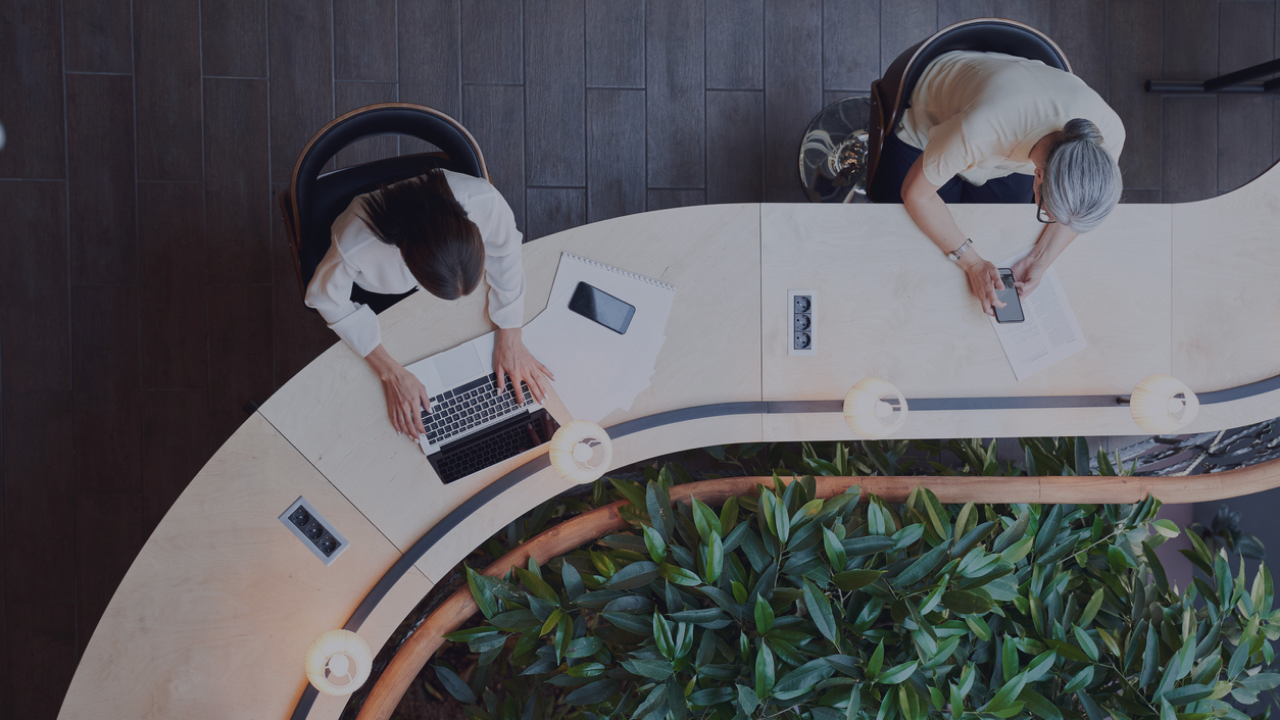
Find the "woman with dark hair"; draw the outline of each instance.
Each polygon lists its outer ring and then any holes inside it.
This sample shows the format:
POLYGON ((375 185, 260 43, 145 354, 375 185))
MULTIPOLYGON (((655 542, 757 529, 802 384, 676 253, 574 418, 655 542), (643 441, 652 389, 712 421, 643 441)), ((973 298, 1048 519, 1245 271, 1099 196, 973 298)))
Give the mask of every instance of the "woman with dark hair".
POLYGON ((989 316, 1000 305, 995 292, 1004 287, 994 264, 981 258, 948 209, 946 203, 1037 203, 1037 218, 1045 225, 1032 251, 1012 268, 1020 297, 1034 290, 1047 268, 1075 237, 1100 225, 1120 199, 1122 184, 1117 162, 1125 140, 1125 130, 1117 114, 1080 78, 1035 60, 996 53, 952 51, 933 60, 918 80, 899 128, 887 134, 868 196, 873 202, 902 202, 917 225, 945 255, 965 271, 970 289, 989 316))
POLYGON ((356 197, 332 225, 332 243, 308 287, 305 304, 318 310, 338 336, 367 361, 382 383, 392 424, 399 433, 415 438, 425 433, 419 408, 431 409, 423 383, 390 356, 382 345, 378 320, 372 309, 351 299, 353 284, 374 293, 402 294, 419 287, 449 301, 470 294, 479 286, 482 276, 488 281, 489 316, 498 327, 493 362, 500 390, 509 376, 519 402, 523 403, 522 380, 540 403, 545 399, 545 382, 554 376, 526 350, 521 339, 525 283, 521 258, 521 237, 508 204, 487 180, 445 170, 436 170, 356 197))

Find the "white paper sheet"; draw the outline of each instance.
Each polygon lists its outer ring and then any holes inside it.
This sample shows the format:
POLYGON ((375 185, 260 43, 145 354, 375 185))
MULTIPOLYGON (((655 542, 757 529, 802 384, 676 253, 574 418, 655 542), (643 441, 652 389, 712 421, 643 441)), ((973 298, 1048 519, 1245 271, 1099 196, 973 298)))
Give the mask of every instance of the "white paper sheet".
POLYGON ((529 351, 555 375, 554 389, 572 416, 598 422, 616 409, 629 409, 637 396, 650 385, 658 354, 665 339, 665 328, 675 294, 675 288, 665 283, 569 254, 562 254, 546 309, 525 327, 523 339, 529 351), (570 310, 568 304, 579 282, 586 282, 634 306, 636 310, 625 334, 619 334, 570 310))
MULTIPOLYGON (((1056 270, 1051 267, 1043 276, 1039 285, 1022 303, 1025 320, 1021 323, 998 323, 993 316, 991 322, 1017 380, 1021 381, 1085 349, 1088 344, 1056 274, 1056 270)), ((1011 268, 1030 251, 1025 251, 1006 260, 999 267, 1011 268)))

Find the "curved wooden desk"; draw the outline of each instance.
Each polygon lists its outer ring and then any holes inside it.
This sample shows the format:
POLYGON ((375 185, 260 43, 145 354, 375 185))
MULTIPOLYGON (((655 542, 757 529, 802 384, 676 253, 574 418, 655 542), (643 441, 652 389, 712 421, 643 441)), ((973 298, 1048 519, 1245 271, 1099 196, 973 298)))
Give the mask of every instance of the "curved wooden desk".
MULTIPOLYGON (((1280 169, 1226 196, 1189 205, 1121 205, 1102 228, 1079 239, 1055 265, 1091 344, 1086 351, 1023 383, 1016 383, 986 318, 975 307, 959 274, 919 232, 900 206, 745 205, 696 207, 626 217, 566 231, 525 246, 529 319, 542 310, 562 250, 671 282, 678 290, 653 383, 628 410, 605 418, 605 427, 670 411, 722 403, 754 403, 738 411, 637 429, 615 441, 615 466, 681 449, 730 442, 851 437, 834 405, 857 379, 874 375, 891 380, 912 398, 1039 398, 1040 408, 913 411, 899 437, 1133 434, 1134 426, 1123 406, 1051 407, 1056 396, 1123 396, 1149 372, 1171 372, 1202 394, 1280 376, 1280 243, 1280 169), (786 289, 817 289, 816 356, 787 357, 786 289), (792 401, 829 401, 824 406, 783 405, 792 401)), ((304 696, 303 653, 316 635, 345 624, 378 582, 424 535, 471 497, 484 509, 438 527, 430 550, 400 574, 357 625, 371 645, 378 648, 417 601, 472 548, 526 509, 567 488, 551 469, 526 470, 516 488, 500 493, 494 481, 536 457, 538 450, 460 482, 442 486, 418 448, 390 431, 377 382, 358 356, 336 344, 274 395, 214 456, 158 526, 119 587, 83 656, 63 705, 61 718, 287 718, 304 696), (302 494, 352 542, 346 553, 326 568, 276 518, 302 494)), ((450 304, 421 292, 382 315, 384 343, 393 356, 408 363, 487 331, 483 292, 450 304)), ((989 259, 998 260, 1033 242, 1040 227, 1025 207, 955 207, 958 220, 989 259)), ((1280 389, 1205 404, 1191 431, 1231 427, 1280 416, 1280 389)), ((312 718, 335 718, 345 701, 322 697, 303 713, 312 718)), ((1266 469, 1266 484, 1280 482, 1280 471, 1266 469)), ((1216 497, 1236 494, 1215 482, 1216 497)))

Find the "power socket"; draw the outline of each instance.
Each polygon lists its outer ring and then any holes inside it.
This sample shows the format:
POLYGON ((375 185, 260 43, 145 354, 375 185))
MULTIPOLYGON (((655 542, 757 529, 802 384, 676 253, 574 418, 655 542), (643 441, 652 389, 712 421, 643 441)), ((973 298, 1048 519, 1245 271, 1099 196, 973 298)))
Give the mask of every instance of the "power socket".
POLYGON ((815 291, 807 290, 788 290, 788 310, 791 321, 791 330, 788 334, 788 355, 815 355, 815 322, 814 305, 815 291))
POLYGON ((348 547, 349 542, 306 501, 304 497, 299 497, 279 518, 308 548, 328 566, 348 547))

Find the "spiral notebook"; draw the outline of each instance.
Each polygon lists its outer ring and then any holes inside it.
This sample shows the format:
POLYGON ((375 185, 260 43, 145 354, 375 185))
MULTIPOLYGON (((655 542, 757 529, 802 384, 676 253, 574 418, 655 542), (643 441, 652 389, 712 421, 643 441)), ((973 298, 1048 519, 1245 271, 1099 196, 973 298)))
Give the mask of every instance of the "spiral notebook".
POLYGON ((523 335, 526 348, 557 377, 553 385, 558 396, 573 416, 599 422, 614 410, 630 408, 637 396, 649 386, 658 354, 665 339, 665 329, 676 291, 674 286, 639 274, 566 253, 561 256, 546 309, 525 327, 523 335), (635 307, 635 313, 625 333, 620 334, 570 310, 569 302, 579 282, 585 282, 635 307))

